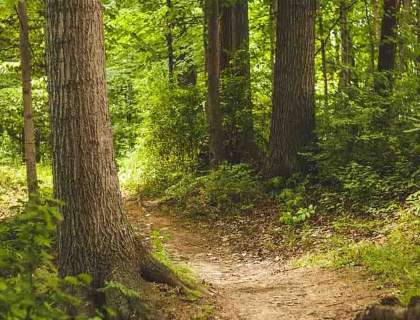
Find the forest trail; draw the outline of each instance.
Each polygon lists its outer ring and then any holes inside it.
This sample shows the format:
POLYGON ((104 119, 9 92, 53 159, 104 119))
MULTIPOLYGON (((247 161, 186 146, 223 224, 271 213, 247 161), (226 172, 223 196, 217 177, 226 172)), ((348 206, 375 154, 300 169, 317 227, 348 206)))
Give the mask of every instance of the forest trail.
POLYGON ((355 275, 344 271, 336 272, 315 268, 293 268, 284 263, 277 262, 271 258, 263 259, 247 258, 246 253, 239 254, 230 252, 229 248, 223 245, 223 239, 215 240, 189 225, 173 216, 164 214, 157 210, 144 209, 132 200, 127 206, 131 217, 145 217, 148 228, 159 231, 165 241, 165 248, 176 263, 186 264, 210 289, 217 301, 217 308, 214 319, 227 320, 274 320, 278 319, 297 320, 319 320, 323 319, 346 320, 354 319, 355 315, 367 306, 377 301, 383 296, 383 292, 375 288, 373 284, 355 275))

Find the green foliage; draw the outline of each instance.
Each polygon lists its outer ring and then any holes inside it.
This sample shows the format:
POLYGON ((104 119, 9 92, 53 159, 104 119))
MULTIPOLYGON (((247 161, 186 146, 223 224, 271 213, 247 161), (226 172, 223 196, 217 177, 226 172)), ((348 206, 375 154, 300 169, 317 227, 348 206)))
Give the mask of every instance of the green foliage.
POLYGON ((111 281, 106 282, 106 283, 104 288, 98 289, 98 292, 101 292, 106 293, 110 291, 117 291, 123 295, 124 296, 130 298, 139 298, 142 296, 141 295, 138 291, 128 288, 120 283, 121 282, 111 281))
POLYGON ((255 175, 251 169, 245 165, 229 165, 225 164, 220 166, 216 169, 211 171, 206 175, 197 177, 190 175, 184 176, 180 181, 169 188, 166 192, 166 199, 175 201, 185 212, 196 215, 211 214, 222 214, 226 215, 243 213, 256 207, 260 201, 264 199, 264 194, 262 184, 259 177, 255 175))
MULTIPOLYGON (((0 32, 2 36, 0 40, 0 89, 0 124, 0 164, 6 164, 16 162, 23 158, 23 116, 22 93, 19 42, 19 23, 15 8, 16 0, 2 0, 0 4, 0 32)), ((30 29, 30 36, 32 60, 32 103, 34 112, 35 134, 38 160, 50 160, 50 133, 46 84, 45 70, 44 66, 45 40, 44 30, 45 22, 42 12, 43 2, 38 0, 27 1, 30 29)))
POLYGON ((408 210, 414 215, 418 217, 420 217, 420 190, 416 192, 407 197, 406 202, 409 207, 409 209, 408 210))
MULTIPOLYGON (((27 199, 26 174, 26 168, 22 165, 17 166, 7 165, 0 165, 0 218, 10 216, 18 213, 23 209, 27 199)), ((41 195, 46 198, 51 198, 52 194, 52 178, 51 167, 43 165, 38 165, 37 169, 40 191, 41 195)))
MULTIPOLYGON (((3 220, 0 226, 0 318, 5 320, 32 319, 70 319, 64 311, 64 306, 72 306, 77 307, 81 306, 81 300, 75 295, 68 292, 66 288, 70 286, 75 290, 85 287, 90 284, 90 277, 86 275, 81 275, 77 277, 68 277, 61 279, 58 275, 54 262, 55 258, 51 253, 53 249, 56 224, 62 219, 56 207, 58 203, 41 201, 39 205, 29 204, 22 213, 6 220, 3 220)), ((88 319, 82 313, 79 319, 88 319)))
MULTIPOLYGON (((179 279, 190 288, 199 288, 197 277, 191 271, 187 266, 180 264, 175 264, 164 247, 164 243, 169 239, 170 235, 166 234, 163 234, 155 229, 151 234, 152 243, 153 247, 153 255, 156 259, 162 263, 177 275, 179 279)), ((193 300, 201 294, 196 290, 192 290, 190 289, 188 293, 193 300)))
POLYGON ((313 265, 338 268, 360 266, 364 267, 368 274, 373 275, 380 285, 392 289, 406 304, 412 296, 418 296, 420 292, 420 239, 418 231, 420 227, 420 218, 407 212, 402 212, 396 221, 388 220, 382 222, 382 226, 373 220, 358 221, 348 216, 346 223, 340 222, 340 231, 326 243, 325 253, 311 254, 300 259, 298 265, 313 265), (382 235, 373 239, 366 238, 360 241, 354 238, 354 233, 365 234, 367 232, 382 235), (348 228, 346 232, 342 228, 348 228), (350 235, 345 233, 350 231, 350 235))
POLYGON ((310 218, 315 215, 315 208, 312 204, 307 207, 301 207, 295 212, 288 211, 284 212, 280 219, 283 223, 288 224, 292 224, 304 222, 310 218))
POLYGON ((200 99, 201 95, 197 88, 169 90, 167 86, 161 84, 165 81, 161 79, 160 84, 156 83, 153 87, 149 88, 150 91, 144 101, 143 129, 138 138, 136 147, 126 158, 121 161, 121 173, 123 184, 132 190, 139 189, 146 195, 158 195, 163 193, 166 188, 176 182, 178 177, 186 172, 194 171, 199 167, 204 148, 202 142, 205 132, 204 115, 200 99))
POLYGON ((282 223, 291 225, 304 222, 314 216, 316 212, 316 206, 312 204, 311 193, 309 182, 309 180, 299 175, 295 175, 287 180, 280 177, 273 178, 266 184, 273 196, 275 202, 280 208, 280 220, 282 223))

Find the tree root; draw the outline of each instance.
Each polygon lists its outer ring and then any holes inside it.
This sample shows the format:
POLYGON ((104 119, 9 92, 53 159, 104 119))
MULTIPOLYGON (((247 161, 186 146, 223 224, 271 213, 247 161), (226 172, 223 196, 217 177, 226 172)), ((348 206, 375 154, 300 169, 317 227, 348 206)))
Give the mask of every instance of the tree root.
POLYGON ((141 271, 140 273, 143 279, 149 282, 164 284, 174 288, 178 288, 183 290, 188 289, 192 290, 195 289, 192 285, 181 279, 169 268, 151 255, 148 255, 141 265, 141 271))
POLYGON ((408 307, 403 307, 399 301, 395 298, 385 299, 379 304, 374 305, 370 307, 365 311, 359 314, 355 319, 358 320, 416 320, 420 319, 420 297, 413 297, 409 303, 408 307))
POLYGON ((165 295, 155 284, 163 284, 175 289, 180 293, 184 295, 196 290, 204 293, 205 291, 201 290, 190 283, 182 279, 173 271, 150 254, 142 252, 140 263, 123 265, 121 264, 114 269, 115 271, 110 275, 109 280, 118 284, 118 287, 112 287, 105 290, 100 290, 99 294, 102 294, 102 310, 109 314, 106 310, 113 310, 114 315, 108 314, 107 318, 118 320, 164 320, 165 316, 162 311, 164 304, 161 298, 165 295))

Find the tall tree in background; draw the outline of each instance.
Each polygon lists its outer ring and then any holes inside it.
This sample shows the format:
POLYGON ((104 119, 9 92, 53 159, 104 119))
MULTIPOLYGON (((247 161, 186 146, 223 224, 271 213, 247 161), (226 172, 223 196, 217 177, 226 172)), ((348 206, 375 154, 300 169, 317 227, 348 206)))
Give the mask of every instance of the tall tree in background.
POLYGON ((208 86, 208 99, 206 107, 209 135, 210 155, 212 163, 216 165, 225 160, 225 157, 223 143, 223 123, 222 114, 220 108, 220 75, 219 66, 220 62, 219 39, 220 30, 219 25, 219 0, 205 0, 205 15, 207 19, 207 42, 206 46, 207 48, 206 57, 208 78, 207 82, 208 86))
POLYGON ((297 170, 298 151, 313 140, 314 121, 315 93, 315 61, 315 26, 316 0, 278 0, 277 36, 275 74, 273 94, 273 106, 269 147, 268 175, 273 176, 289 176, 297 170))
POLYGON ((399 24, 400 34, 401 35, 398 40, 399 52, 399 56, 398 67, 400 74, 408 70, 410 61, 409 57, 410 49, 410 43, 409 34, 413 34, 412 33, 414 29, 415 19, 413 14, 412 0, 402 0, 401 9, 400 20, 399 24))
MULTIPOLYGON (((417 41, 417 50, 416 65, 417 75, 418 79, 420 79, 420 0, 417 0, 416 3, 416 17, 417 21, 416 25, 417 41)), ((419 80, 418 86, 418 91, 420 94, 420 82, 419 80)))
POLYGON ((381 0, 371 0, 372 4, 373 14, 373 27, 375 43, 379 43, 380 38, 381 34, 380 12, 381 7, 379 1, 381 0))
POLYGON ((322 74, 323 82, 324 104, 325 107, 328 107, 329 101, 329 85, 328 81, 327 58, 327 44, 328 40, 326 38, 325 33, 325 29, 323 15, 323 10, 319 10, 318 19, 318 25, 320 41, 321 63, 322 74))
POLYGON ((167 12, 166 16, 167 20, 167 28, 166 37, 168 56, 168 67, 169 81, 171 85, 173 85, 174 77, 174 71, 175 63, 174 58, 173 37, 173 21, 172 23, 173 15, 173 9, 172 0, 167 0, 166 2, 167 8, 167 12))
POLYGON ((254 157, 256 148, 254 141, 251 93, 250 70, 249 39, 249 31, 248 0, 236 0, 234 1, 222 1, 221 15, 220 46, 220 71, 222 84, 221 99, 223 114, 225 118, 225 153, 229 162, 236 163, 249 160, 254 157))
POLYGON ((396 41, 397 31, 397 14, 400 8, 400 0, 384 0, 384 9, 381 32, 381 38, 379 48, 378 64, 377 69, 378 73, 375 79, 375 91, 378 93, 383 95, 388 93, 393 88, 393 72, 395 68, 396 53, 397 45, 396 41))
POLYGON ((339 85, 340 89, 344 89, 349 88, 351 82, 352 74, 352 69, 354 65, 353 45, 351 36, 350 31, 348 19, 349 15, 350 5, 347 0, 340 0, 339 8, 340 26, 341 50, 341 67, 339 85))
MULTIPOLYGON (((63 220, 59 229, 59 269, 62 276, 84 273, 93 276, 92 289, 103 287, 106 281, 111 280, 119 281, 127 286, 137 288, 143 279, 175 285, 179 284, 178 280, 149 254, 141 242, 135 239, 134 233, 124 213, 115 160, 106 88, 104 38, 101 2, 97 0, 47 0, 47 13, 49 98, 52 122, 53 146, 53 172, 55 197, 65 202, 62 208, 63 220)), ((105 298, 103 294, 94 292, 92 299, 98 306, 103 303, 105 298)))
POLYGON ((376 50, 376 37, 375 24, 374 20, 375 19, 371 19, 369 1, 365 0, 365 14, 369 35, 369 43, 370 51, 369 49, 370 59, 370 69, 369 67, 370 74, 373 74, 375 70, 376 50))
POLYGON ((20 54, 21 58, 22 80, 24 127, 24 150, 26 166, 28 192, 30 196, 36 194, 38 190, 36 163, 35 140, 32 101, 32 76, 31 55, 29 37, 29 31, 28 18, 25 0, 19 0, 17 4, 17 10, 20 28, 20 54))

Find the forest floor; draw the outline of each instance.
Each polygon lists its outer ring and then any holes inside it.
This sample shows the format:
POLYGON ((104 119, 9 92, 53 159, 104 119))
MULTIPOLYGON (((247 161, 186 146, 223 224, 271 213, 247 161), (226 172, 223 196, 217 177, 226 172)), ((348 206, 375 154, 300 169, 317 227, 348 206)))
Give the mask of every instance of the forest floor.
POLYGON ((132 221, 141 221, 153 233, 158 234, 171 258, 177 264, 183 264, 193 271, 197 278, 207 286, 214 301, 214 307, 207 317, 193 316, 173 316, 176 319, 270 320, 281 319, 298 320, 333 319, 348 320, 353 319, 358 312, 387 295, 386 290, 379 290, 374 282, 362 276, 356 271, 342 270, 336 271, 313 267, 297 267, 293 262, 296 258, 285 253, 286 259, 272 254, 263 255, 257 254, 246 246, 255 239, 239 235, 228 240, 215 230, 221 227, 210 223, 203 227, 202 223, 183 218, 161 209, 152 202, 144 202, 140 204, 137 200, 128 200, 127 209, 132 221), (232 239, 237 245, 231 245, 232 239), (241 252, 238 248, 246 248, 241 252))

